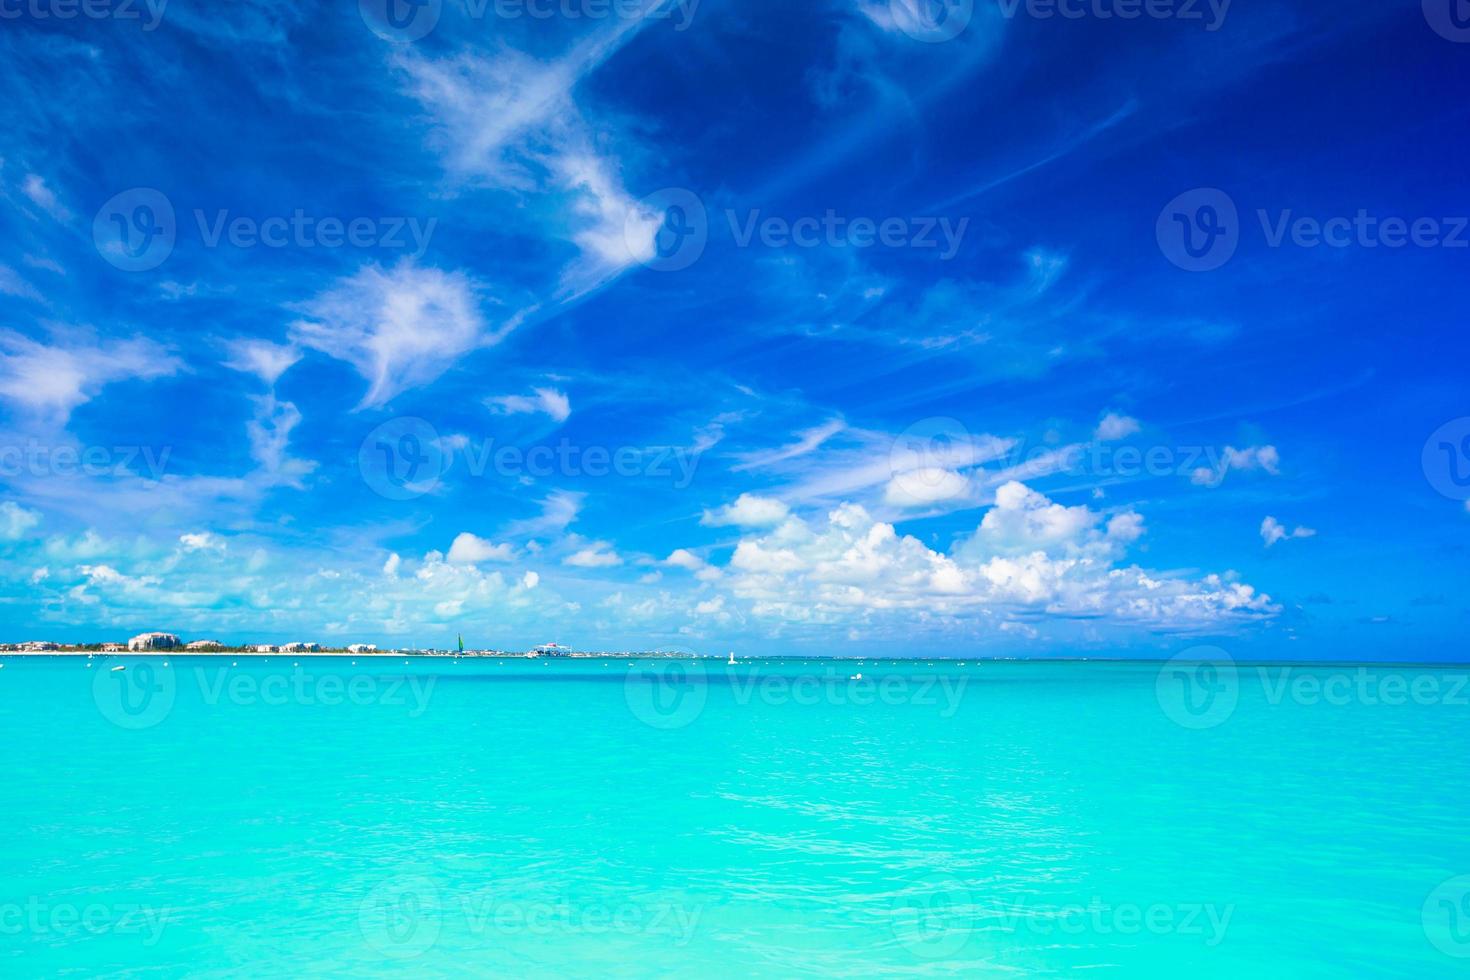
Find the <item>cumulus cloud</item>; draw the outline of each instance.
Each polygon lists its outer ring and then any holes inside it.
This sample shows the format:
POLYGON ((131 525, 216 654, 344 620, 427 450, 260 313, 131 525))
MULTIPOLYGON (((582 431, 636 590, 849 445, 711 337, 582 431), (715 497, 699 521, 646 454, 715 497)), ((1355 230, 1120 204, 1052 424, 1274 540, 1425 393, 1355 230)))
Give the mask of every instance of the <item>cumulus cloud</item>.
MULTIPOLYGON (((674 550, 664 561, 665 565, 686 570, 693 573, 700 581, 713 581, 719 579, 722 575, 721 570, 709 564, 706 560, 686 549, 681 549, 674 550)), ((652 580, 657 582, 657 577, 652 580)))
POLYGON ((613 549, 611 543, 603 541, 595 541, 564 559, 564 564, 575 567, 586 568, 603 568, 621 565, 624 561, 613 549))
POLYGON ((1227 445, 1218 463, 1212 467, 1198 467, 1191 473, 1191 481, 1196 485, 1218 487, 1231 470, 1248 471, 1259 470, 1271 475, 1279 475, 1280 454, 1272 444, 1239 449, 1227 445))
POLYGON ((204 550, 219 551, 225 550, 226 544, 221 538, 209 532, 196 532, 181 534, 179 541, 185 551, 200 551, 204 550))
POLYGON ((1299 525, 1290 531, 1273 516, 1267 516, 1263 521, 1260 527, 1260 533, 1266 547, 1269 548, 1280 542, 1285 540, 1307 538, 1314 536, 1317 532, 1313 529, 1299 525))
POLYGON ((486 404, 494 413, 507 415, 544 413, 557 422, 565 422, 572 413, 568 395, 551 388, 534 388, 532 396, 512 395, 493 397, 486 400, 486 404))
POLYGON ((701 558, 686 549, 677 549, 664 560, 667 565, 692 571, 697 571, 707 567, 707 563, 701 558))
POLYGON ((494 543, 468 532, 464 532, 458 535, 451 544, 447 560, 452 563, 461 564, 472 564, 489 561, 511 561, 515 556, 514 549, 507 543, 494 543))
POLYGON ((701 525, 712 526, 763 527, 778 525, 788 515, 789 509, 786 504, 779 500, 743 492, 733 503, 714 510, 705 510, 701 519, 701 525))
POLYGON ((1016 482, 1003 486, 976 531, 945 555, 851 504, 839 505, 820 523, 791 517, 769 532, 741 540, 729 564, 731 592, 749 601, 756 616, 806 620, 903 613, 925 617, 1001 617, 1028 612, 1146 624, 1153 628, 1187 630, 1221 626, 1231 621, 1268 616, 1279 610, 1268 597, 1228 576, 1212 575, 1197 580, 1121 564, 1127 546, 1143 533, 1142 518, 1130 511, 1106 517, 1083 506, 1065 507, 1016 482))
POLYGON ((970 497, 973 493, 972 481, 962 473, 938 467, 922 467, 893 476, 885 488, 883 501, 892 506, 904 508, 927 507, 946 501, 952 501, 970 497))
POLYGON ((1140 425, 1137 420, 1128 416, 1110 412, 1104 416, 1097 426, 1094 434, 1096 439, 1100 441, 1113 441, 1125 438, 1140 431, 1140 425))
POLYGON ((460 358, 478 348, 498 342, 517 322, 513 319, 495 332, 489 329, 479 307, 479 286, 463 273, 416 266, 406 260, 389 270, 369 264, 301 306, 303 317, 290 324, 291 341, 352 365, 370 385, 359 407, 380 406, 404 390, 434 382, 460 358))

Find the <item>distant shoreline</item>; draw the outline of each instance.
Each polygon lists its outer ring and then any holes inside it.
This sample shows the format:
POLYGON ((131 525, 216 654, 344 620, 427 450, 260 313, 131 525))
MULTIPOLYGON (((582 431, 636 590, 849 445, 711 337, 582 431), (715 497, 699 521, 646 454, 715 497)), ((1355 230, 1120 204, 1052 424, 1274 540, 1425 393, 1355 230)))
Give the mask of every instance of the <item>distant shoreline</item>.
MULTIPOLYGON (((355 653, 331 650, 304 652, 266 652, 227 650, 219 651, 161 650, 137 651, 59 650, 41 651, 0 650, 0 661, 9 658, 94 658, 104 657, 161 658, 180 657, 207 659, 237 658, 292 658, 390 660, 395 658, 469 660, 515 660, 556 662, 574 660, 670 660, 709 662, 726 665, 725 655, 648 652, 612 652, 545 655, 522 652, 396 650, 355 653)), ((1171 662, 1172 658, 1060 657, 914 656, 829 656, 809 655, 737 656, 736 665, 800 663, 999 665, 1003 664, 1048 665, 1074 665, 1078 664, 1159 666, 1171 662)), ((1262 667, 1428 669, 1470 669, 1470 661, 1306 660, 1233 660, 1236 669, 1262 667)), ((1173 661, 1177 663, 1217 663, 1210 660, 1173 661)))

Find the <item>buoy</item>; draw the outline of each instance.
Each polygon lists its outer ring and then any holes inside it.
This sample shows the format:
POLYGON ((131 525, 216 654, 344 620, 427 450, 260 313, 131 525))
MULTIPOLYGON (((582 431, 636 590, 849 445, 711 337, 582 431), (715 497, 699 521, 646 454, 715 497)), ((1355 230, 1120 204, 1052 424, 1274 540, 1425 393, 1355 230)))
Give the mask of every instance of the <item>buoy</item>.
POLYGON ((232 667, 236 667, 238 666, 238 662, 232 662, 232 667))
POLYGON ((861 680, 863 675, 860 673, 856 673, 858 674, 853 675, 851 679, 854 680, 861 680))

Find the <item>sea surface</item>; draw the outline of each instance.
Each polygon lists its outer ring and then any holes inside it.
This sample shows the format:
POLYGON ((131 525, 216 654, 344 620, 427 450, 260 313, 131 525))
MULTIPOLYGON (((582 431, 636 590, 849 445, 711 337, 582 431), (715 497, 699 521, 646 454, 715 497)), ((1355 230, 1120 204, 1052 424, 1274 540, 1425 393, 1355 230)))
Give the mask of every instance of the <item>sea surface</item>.
POLYGON ((4 657, 0 673, 0 976, 750 976, 1431 977, 1470 975, 1470 698, 1466 668, 1044 662, 724 662, 226 657, 4 657))

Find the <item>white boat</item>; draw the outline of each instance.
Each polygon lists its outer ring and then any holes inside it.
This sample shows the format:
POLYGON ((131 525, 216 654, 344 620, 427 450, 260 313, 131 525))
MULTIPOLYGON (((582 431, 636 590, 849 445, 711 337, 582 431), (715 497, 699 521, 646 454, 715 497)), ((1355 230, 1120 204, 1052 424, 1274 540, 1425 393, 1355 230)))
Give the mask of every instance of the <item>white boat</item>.
POLYGON ((733 651, 731 651, 726 665, 738 665, 733 651))

